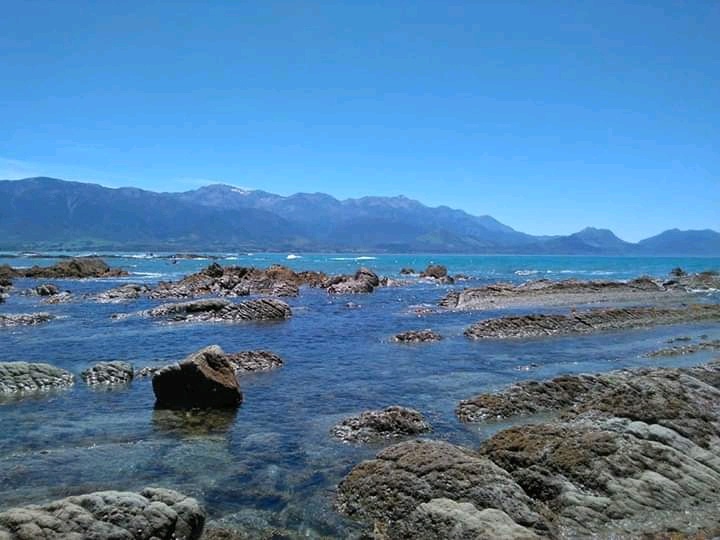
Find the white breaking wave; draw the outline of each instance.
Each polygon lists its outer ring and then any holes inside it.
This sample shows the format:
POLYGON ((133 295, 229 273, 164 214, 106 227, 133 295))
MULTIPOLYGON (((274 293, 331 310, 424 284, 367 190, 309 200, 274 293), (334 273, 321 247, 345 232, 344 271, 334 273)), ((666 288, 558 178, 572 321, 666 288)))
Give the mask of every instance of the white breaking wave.
POLYGON ((294 254, 288 254, 286 258, 288 260, 293 260, 297 259, 302 258, 302 256, 294 254))

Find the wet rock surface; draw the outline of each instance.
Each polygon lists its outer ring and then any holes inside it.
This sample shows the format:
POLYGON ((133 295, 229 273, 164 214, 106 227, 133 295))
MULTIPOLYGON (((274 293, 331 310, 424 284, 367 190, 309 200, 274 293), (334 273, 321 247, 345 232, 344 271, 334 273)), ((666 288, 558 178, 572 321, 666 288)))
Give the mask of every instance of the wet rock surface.
POLYGON ((42 505, 35 505, 10 509, 0 513, 0 538, 10 540, 98 540, 105 539, 128 540, 145 540, 174 539, 196 540, 200 538, 205 520, 205 513, 196 500, 171 490, 156 488, 146 488, 139 493, 112 491, 104 491, 70 497, 42 505))
POLYGON ((245 351, 225 354, 226 359, 238 375, 249 373, 269 371, 282 367, 283 361, 278 355, 269 351, 245 351))
POLYGON ((165 319, 171 322, 225 322, 282 320, 291 317, 292 312, 288 304, 276 299, 260 299, 237 303, 233 303, 226 299, 201 299, 187 302, 164 304, 151 309, 133 314, 126 314, 114 315, 114 318, 121 319, 134 315, 165 319))
POLYGON ((44 363, 16 362, 0 362, 0 395, 17 394, 35 392, 71 386, 74 381, 73 375, 66 370, 44 363))
POLYGON ((440 283, 447 284, 454 284, 454 278, 448 275, 447 269, 444 265, 430 264, 420 275, 421 278, 428 278, 433 279, 440 283))
POLYGON ((482 310, 535 305, 579 305, 597 303, 633 303, 667 301, 677 301, 687 297, 687 291, 679 286, 667 287, 660 283, 649 278, 639 278, 628 282, 612 281, 593 281, 565 280, 561 281, 543 280, 532 281, 519 285, 508 283, 498 283, 476 288, 468 288, 461 291, 451 291, 440 302, 441 307, 460 310, 482 310))
POLYGON ((430 329, 424 329, 422 330, 416 330, 404 332, 393 336, 392 341, 399 343, 420 343, 440 341, 443 337, 436 332, 430 329))
POLYGON ((465 334, 470 339, 491 339, 528 338, 591 333, 600 331, 629 329, 681 323, 720 320, 720 305, 698 304, 680 308, 636 307, 611 309, 601 308, 564 315, 560 314, 536 314, 505 317, 480 321, 466 329, 465 334))
POLYGON ((7 278, 23 277, 26 278, 62 278, 66 279, 119 277, 128 275, 127 271, 117 268, 111 268, 106 262, 99 258, 89 257, 82 257, 58 261, 54 266, 44 267, 34 266, 30 268, 15 269, 5 265, 0 270, 0 276, 7 278))
POLYGON ((100 362, 81 372, 80 377, 89 385, 111 385, 126 384, 132 381, 134 374, 133 366, 129 362, 115 361, 109 362, 100 362))
POLYGON ((45 312, 39 312, 41 313, 17 314, 0 314, 0 328, 5 327, 26 326, 42 324, 55 318, 55 316, 45 312))
POLYGON ((273 265, 266 269, 260 269, 253 267, 240 267, 236 266, 226 267, 214 263, 200 272, 187 276, 178 282, 160 283, 149 295, 153 298, 189 298, 208 295, 233 297, 260 294, 272 296, 297 296, 300 286, 319 287, 327 277, 325 273, 309 271, 296 272, 284 266, 278 265, 273 265))
POLYGON ((56 285, 52 284, 41 284, 34 289, 35 294, 42 296, 51 296, 55 295, 60 294, 60 290, 56 285))
POLYGON ((242 401, 242 395, 235 374, 235 370, 220 347, 210 346, 192 354, 178 364, 168 366, 156 372, 151 381, 156 398, 156 408, 190 408, 194 407, 227 408, 237 407, 242 401))
POLYGON ((323 287, 326 288, 328 293, 336 295, 369 293, 373 292, 376 287, 380 286, 380 279, 375 272, 366 268, 361 268, 352 276, 336 276, 327 280, 323 283, 323 287))
POLYGON ((547 530, 544 520, 532 507, 532 501, 510 475, 487 458, 469 450, 442 441, 410 441, 394 445, 378 453, 375 459, 363 462, 355 467, 338 486, 337 507, 340 512, 350 517, 374 525, 376 530, 388 530, 389 524, 403 522, 422 504, 433 500, 446 498, 461 503, 470 503, 480 510, 491 508, 505 513, 516 523, 525 527, 547 530))
POLYGON ((431 427, 425 420, 421 413, 415 410, 399 406, 392 406, 382 410, 366 411, 357 416, 348 418, 344 420, 332 428, 331 432, 334 437, 345 442, 372 442, 381 440, 421 434, 431 431, 431 427))
POLYGON ((147 294, 150 290, 148 286, 140 284, 127 284, 119 287, 107 290, 92 297, 93 300, 102 303, 119 303, 140 298, 142 295, 147 294))

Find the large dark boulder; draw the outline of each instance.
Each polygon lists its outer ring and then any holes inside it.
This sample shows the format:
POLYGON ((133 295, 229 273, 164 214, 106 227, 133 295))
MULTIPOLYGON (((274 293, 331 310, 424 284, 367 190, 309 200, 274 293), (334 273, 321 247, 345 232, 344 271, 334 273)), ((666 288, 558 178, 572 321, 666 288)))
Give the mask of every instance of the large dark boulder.
POLYGON ((226 408, 239 406, 243 398, 235 374, 235 370, 220 347, 210 346, 191 355, 178 364, 166 367, 157 372, 151 381, 156 398, 156 406, 160 408, 190 408, 195 407, 226 408))
POLYGON ((336 276, 326 281, 324 284, 329 294, 339 295, 346 294, 353 294, 372 293, 374 289, 380 285, 380 279, 376 273, 369 269, 362 267, 352 276, 336 276))

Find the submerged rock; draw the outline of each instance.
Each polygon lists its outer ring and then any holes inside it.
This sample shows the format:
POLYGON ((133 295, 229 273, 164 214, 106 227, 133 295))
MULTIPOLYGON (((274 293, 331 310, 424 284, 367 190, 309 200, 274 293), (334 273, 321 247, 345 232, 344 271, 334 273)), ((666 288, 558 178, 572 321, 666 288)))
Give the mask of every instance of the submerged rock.
POLYGON ((0 327, 24 326, 41 324, 49 321, 55 318, 55 316, 45 312, 39 312, 41 313, 19 314, 0 314, 0 327))
POLYGON ((331 432, 334 437, 346 442, 369 442, 419 434, 431 431, 430 425, 426 422, 421 413, 415 410, 399 406, 390 406, 383 410, 366 411, 355 417, 347 418, 332 428, 331 432))
POLYGON ((661 349, 651 352, 645 356, 649 357, 682 356, 683 355, 693 354, 702 351, 709 351, 720 350, 720 340, 714 340, 712 341, 702 341, 697 343, 670 347, 661 349))
POLYGON ((235 371, 239 375, 246 373, 269 371, 282 367, 283 363, 282 359, 276 354, 269 351, 260 351, 246 351, 235 353, 225 354, 225 357, 235 371))
POLYGON ((132 284, 132 283, 108 290, 91 297, 96 301, 102 303, 118 303, 139 298, 144 294, 147 294, 150 290, 148 286, 140 284, 132 284))
POLYGON ((614 281, 590 281, 570 280, 554 281, 545 279, 527 282, 521 285, 516 285, 509 283, 498 283, 481 287, 451 291, 440 302, 441 307, 460 310, 482 310, 518 306, 547 305, 579 305, 595 303, 625 303, 667 300, 679 300, 687 297, 686 291, 678 288, 668 288, 649 278, 642 277, 628 282, 614 281))
POLYGON ((441 335, 430 329, 425 329, 421 330, 417 330, 409 331, 395 335, 392 339, 394 342, 403 343, 418 343, 439 341, 443 338, 441 335))
POLYGON ((129 362, 115 361, 109 362, 100 362, 89 368, 81 372, 81 378, 89 385, 105 384, 109 385, 126 384, 132 381, 134 375, 134 371, 132 366, 129 362))
POLYGON ((199 540, 205 521, 205 513, 197 501, 172 490, 156 488, 146 488, 139 493, 112 491, 105 491, 70 497, 42 505, 34 505, 10 509, 0 513, 0 538, 10 540, 67 540, 96 539, 139 540, 170 539, 199 540))
POLYGON ((233 297, 260 294, 274 296, 297 296, 300 286, 318 287, 327 277, 325 273, 308 271, 296 272, 291 269, 281 265, 273 265, 266 269, 260 269, 253 267, 223 267, 217 263, 213 263, 200 272, 187 276, 178 282, 162 282, 149 294, 153 298, 187 298, 212 295, 233 297))
POLYGON ((405 267, 401 269, 399 273, 402 275, 413 275, 418 273, 412 268, 405 267))
POLYGON ((17 277, 34 278, 92 278, 119 277, 129 275, 126 271, 116 268, 111 268, 101 259, 93 257, 74 258, 60 261, 53 266, 45 267, 34 266, 28 269, 15 269, 5 265, 1 274, 7 278, 17 277))
POLYGON ((568 315, 554 314, 522 315, 483 320, 467 328, 464 335, 472 339, 496 339, 540 337, 590 333, 609 330, 620 330, 689 322, 720 320, 720 305, 697 304, 679 308, 636 307, 621 309, 597 309, 580 312, 574 312, 568 315))
POLYGON ((0 362, 0 396, 10 394, 35 392, 72 386, 75 377, 66 370, 44 363, 16 362, 0 362))
POLYGON ((340 512, 349 517, 375 525, 376 530, 384 530, 390 533, 389 538, 402 538, 406 536, 392 534, 393 528, 410 517, 421 504, 444 498, 474 505, 477 510, 496 509, 508 515, 516 524, 540 530, 547 530, 544 520, 532 507, 532 501, 510 475, 487 458, 469 450, 442 441, 409 441, 394 445, 378 453, 376 459, 363 462, 355 467, 338 486, 337 507, 340 512))
MULTIPOLYGON (((135 315, 167 319, 173 322, 224 322, 281 320, 289 318, 292 314, 291 308, 284 302, 274 299, 263 299, 251 300, 235 304, 225 299, 204 299, 178 303, 163 304, 149 310, 140 312, 135 315)), ((115 318, 124 318, 129 315, 114 315, 115 318)))
POLYGON ((165 367, 157 372, 151 381, 156 398, 156 406, 160 408, 188 408, 195 407, 228 408, 238 406, 242 401, 242 395, 235 375, 235 371, 225 354, 218 346, 210 346, 192 354, 178 364, 165 367))
POLYGON ((336 276, 326 281, 323 285, 329 294, 339 295, 346 294, 351 294, 372 293, 374 289, 380 285, 380 280, 376 273, 364 267, 358 270, 354 276, 336 276))

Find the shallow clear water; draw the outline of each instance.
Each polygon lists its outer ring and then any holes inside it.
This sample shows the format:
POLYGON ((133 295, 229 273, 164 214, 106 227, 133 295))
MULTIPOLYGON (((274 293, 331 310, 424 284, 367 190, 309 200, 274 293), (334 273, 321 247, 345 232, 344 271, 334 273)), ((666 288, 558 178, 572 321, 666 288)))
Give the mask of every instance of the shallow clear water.
MULTIPOLYGON (((278 323, 167 325, 141 318, 113 321, 112 313, 137 311, 155 303, 145 300, 115 305, 81 301, 59 305, 43 305, 38 298, 13 294, 0 312, 50 311, 61 317, 43 326, 0 330, 0 361, 24 360, 49 362, 77 373, 100 360, 126 359, 138 367, 177 360, 206 345, 217 344, 227 351, 261 348, 275 351, 285 359, 285 366, 275 372, 244 377, 240 382, 246 400, 237 412, 184 413, 155 410, 150 380, 138 379, 126 388, 93 390, 78 381, 73 389, 0 406, 0 508, 101 489, 138 489, 152 484, 176 489, 203 500, 212 519, 228 525, 287 527, 309 536, 347 536, 354 526, 332 512, 333 489, 354 464, 377 453, 379 446, 354 446, 336 442, 327 435, 333 423, 362 410, 400 404, 421 410, 435 427, 432 436, 471 446, 506 425, 462 426, 452 412, 459 400, 525 378, 548 378, 560 373, 601 371, 628 366, 697 364, 709 359, 709 352, 680 358, 644 358, 645 353, 663 346, 668 339, 682 335, 720 338, 718 324, 685 325, 580 337, 498 342, 470 342, 461 333, 471 322, 504 312, 414 314, 414 306, 433 305, 452 287, 414 281, 406 287, 380 289, 372 295, 332 298, 320 290, 304 289, 298 298, 288 299, 295 313, 291 320, 278 323), (386 340, 399 331, 430 327, 447 337, 435 344, 397 345, 386 340), (361 306, 349 310, 348 300, 361 306)), ((289 261, 285 255, 226 255, 220 263, 265 266, 277 262, 298 268, 350 273, 362 264, 396 278, 401 267, 421 269, 431 261, 447 265, 451 273, 470 274, 474 279, 457 287, 496 281, 522 281, 541 277, 627 279, 643 274, 664 276, 676 265, 692 271, 720 268, 720 259, 385 255, 357 260, 355 255, 306 255, 289 261)), ((107 260, 134 273, 127 279, 52 282, 77 294, 98 292, 125 282, 172 280, 206 266, 209 260, 167 260, 134 256, 107 260)), ((18 257, 0 259, 16 267, 52 264, 57 260, 18 257)), ((33 286, 33 280, 17 280, 16 289, 33 286)))

